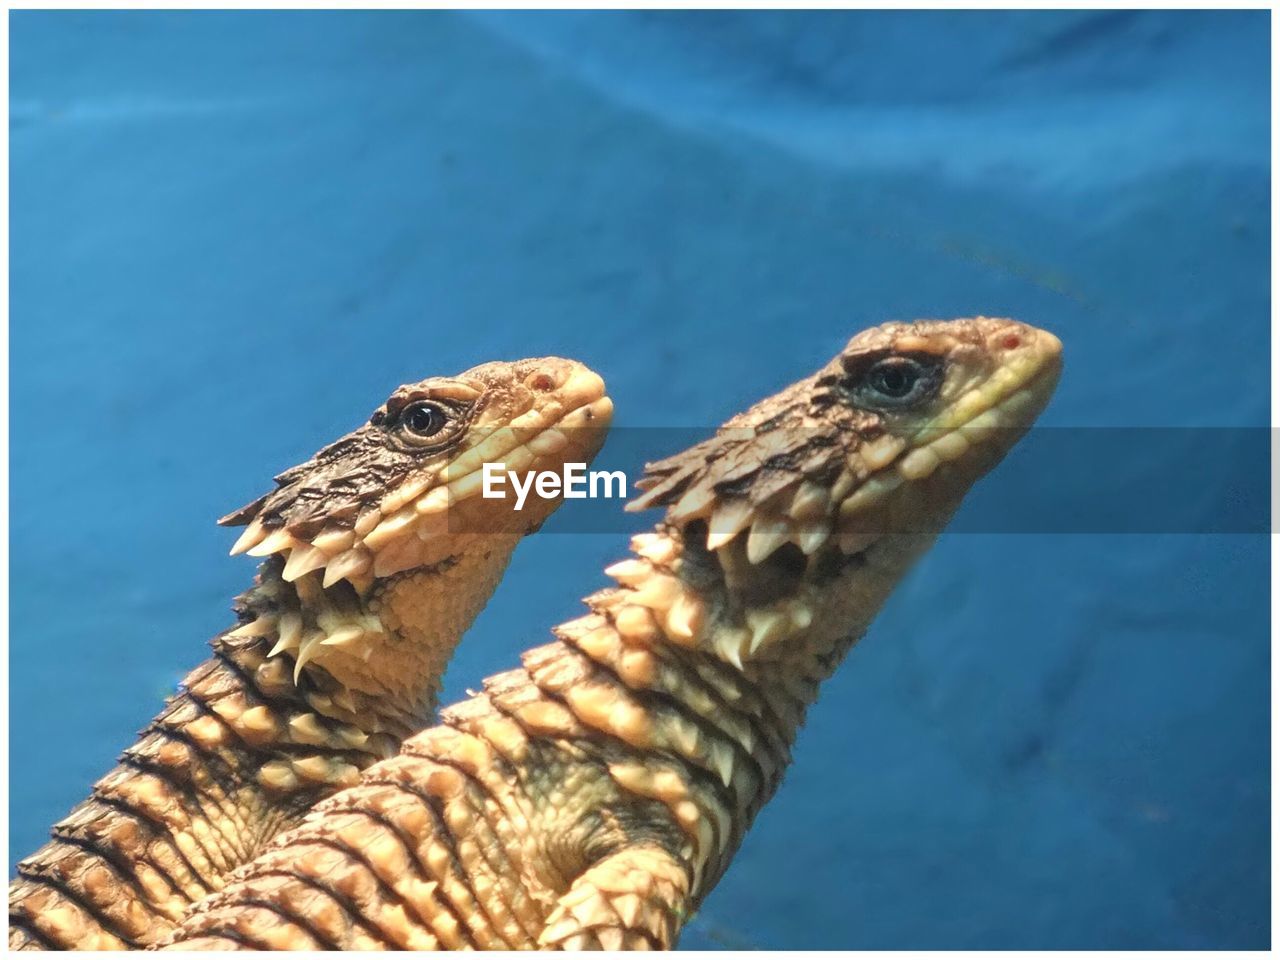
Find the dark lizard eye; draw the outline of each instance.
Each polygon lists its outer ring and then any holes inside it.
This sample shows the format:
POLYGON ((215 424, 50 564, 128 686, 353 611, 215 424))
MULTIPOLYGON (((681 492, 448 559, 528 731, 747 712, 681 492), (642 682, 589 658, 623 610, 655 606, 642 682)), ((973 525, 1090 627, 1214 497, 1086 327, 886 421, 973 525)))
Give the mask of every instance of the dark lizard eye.
POLYGON ((874 391, 892 399, 902 399, 910 395, 923 375, 923 371, 916 362, 903 358, 895 358, 879 362, 869 371, 866 383, 874 391))
POLYGON ((431 438, 440 432, 448 422, 448 415, 442 407, 434 403, 420 401, 409 405, 402 412, 399 419, 404 431, 419 440, 431 438))
POLYGON ((929 397, 935 392, 940 380, 941 369, 939 364, 907 356, 889 356, 878 361, 865 370, 853 386, 855 402, 871 407, 896 409, 911 406, 929 397))

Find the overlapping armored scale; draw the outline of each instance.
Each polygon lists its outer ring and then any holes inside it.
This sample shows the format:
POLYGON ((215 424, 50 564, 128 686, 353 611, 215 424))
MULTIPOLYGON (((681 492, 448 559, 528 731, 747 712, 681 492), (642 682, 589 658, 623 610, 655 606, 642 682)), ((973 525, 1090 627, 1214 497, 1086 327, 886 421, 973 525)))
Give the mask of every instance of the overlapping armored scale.
POLYGON ((733 808, 745 808, 744 798, 753 795, 779 758, 771 749, 770 738, 753 719, 737 712, 680 661, 645 650, 628 649, 611 625, 605 623, 588 630, 562 629, 566 642, 603 670, 583 671, 584 678, 572 681, 573 672, 557 664, 556 669, 531 672, 542 688, 562 695, 579 719, 650 754, 657 752, 675 754, 715 779, 724 788, 733 808), (641 671, 626 662, 641 657, 649 661, 641 671), (582 686, 565 695, 559 688, 570 681, 582 686), (645 715, 647 723, 637 724, 636 717, 645 715))
MULTIPOLYGON (((636 948, 670 945, 674 921, 660 903, 627 895, 636 891, 617 886, 617 895, 598 899, 594 891, 580 889, 574 894, 574 863, 581 855, 569 837, 558 834, 559 818, 583 809, 607 811, 627 809, 619 800, 619 787, 598 757, 602 748, 609 752, 595 728, 577 718, 573 709, 559 698, 585 666, 581 656, 566 643, 558 641, 526 652, 524 668, 488 679, 485 694, 447 711, 443 719, 482 737, 498 753, 522 760, 505 773, 502 781, 519 789, 506 788, 504 808, 515 808, 516 835, 504 838, 504 849, 526 853, 521 875, 532 879, 532 891, 540 907, 538 945, 574 949, 603 945, 636 948), (593 928, 589 937, 570 932, 569 926, 585 923, 593 928), (560 869, 555 849, 562 846, 570 861, 560 869)), ((584 874, 587 882, 617 878, 617 866, 600 865, 584 874)), ((664 891, 687 890, 688 878, 678 871, 662 883, 664 891)), ((663 806, 666 800, 654 797, 652 805, 663 806)), ((638 794, 632 796, 633 805, 644 799, 638 794)), ((573 623, 560 628, 573 632, 573 623)), ((408 742, 416 747, 423 737, 408 742)))
MULTIPOLYGON (((555 900, 545 866, 528 867, 545 852, 538 821, 559 802, 528 780, 531 743, 591 738, 591 729, 537 686, 536 674, 559 660, 565 669, 583 666, 583 657, 567 644, 556 643, 530 653, 532 668, 490 678, 483 696, 445 714, 446 725, 408 739, 401 755, 367 769, 360 790, 344 792, 316 806, 297 829, 284 834, 255 862, 252 876, 237 885, 234 898, 215 895, 199 903, 188 916, 184 929, 200 932, 188 946, 266 946, 266 932, 258 928, 269 919, 273 941, 292 948, 330 947, 357 948, 362 937, 377 939, 382 947, 438 944, 443 947, 531 947, 544 931, 555 900), (341 903, 349 916, 319 928, 312 913, 294 914, 305 903, 311 908, 341 903), (298 891, 280 897, 278 881, 286 872, 315 895, 304 901, 298 891), (271 918, 237 906, 267 896, 274 906, 271 918)), ((670 935, 669 922, 625 899, 617 908, 636 925, 634 945, 654 945, 670 935)), ((580 784, 565 789, 565 805, 587 787, 580 784)), ((614 934, 601 930, 605 942, 613 942, 614 934)), ((604 788, 609 774, 597 769, 604 788)))
POLYGON ((236 784, 236 766, 258 766, 262 784, 295 796, 351 784, 357 771, 377 757, 346 750, 363 736, 348 727, 333 724, 328 733, 315 715, 297 703, 261 702, 251 707, 241 680, 256 664, 252 656, 235 665, 217 659, 186 678, 186 692, 173 701, 143 738, 124 754, 122 766, 98 783, 94 796, 57 827, 53 844, 20 866, 22 876, 37 883, 14 891, 15 925, 37 937, 59 938, 70 929, 60 926, 62 914, 85 913, 94 919, 83 935, 100 947, 116 947, 147 935, 159 925, 175 922, 189 903, 218 888, 224 873, 250 856, 262 832, 284 817, 271 817, 262 798, 236 784), (261 763, 254 745, 267 725, 276 751, 285 750, 289 759, 261 763), (351 762, 335 763, 332 756, 318 755, 292 746, 337 748, 351 762), (60 909, 48 908, 49 887, 57 891, 60 909), (288 784, 278 781, 276 768, 290 770, 288 784))
POLYGON ((257 696, 244 682, 260 659, 260 653, 237 662, 217 656, 187 676, 180 692, 122 757, 120 765, 97 782, 92 796, 55 827, 53 842, 19 863, 19 877, 11 890, 11 926, 45 948, 70 941, 103 949, 130 944, 174 923, 190 903, 219 888, 223 874, 252 854, 259 835, 263 802, 254 789, 238 782, 234 772, 260 755, 238 732, 249 701, 257 696))
MULTIPOLYGON (((265 728, 279 748, 292 740, 274 727, 304 703, 261 702, 244 682, 261 665, 261 653, 240 659, 215 658, 185 678, 184 692, 174 699, 138 741, 125 752, 121 765, 98 782, 93 795, 55 828, 53 842, 19 864, 20 877, 11 890, 11 925, 17 945, 57 946, 70 941, 86 948, 121 948, 173 924, 189 903, 217 889, 225 872, 251 855, 263 828, 276 819, 265 813, 262 798, 236 781, 237 768, 258 766, 256 747, 265 728)), ((310 790, 310 785, 300 778, 289 783, 291 792, 310 790)), ((291 761, 306 768, 306 754, 295 754, 291 761)), ((357 766, 340 783, 351 783, 357 766)), ((316 731, 311 729, 310 743, 318 743, 316 731)), ((358 765, 366 765, 376 758, 368 755, 358 765)))
MULTIPOLYGON (((804 714, 795 704, 793 683, 779 704, 762 695, 738 675, 684 649, 701 644, 716 648, 716 636, 726 630, 720 623, 707 622, 696 632, 662 636, 669 609, 696 592, 676 576, 681 550, 668 533, 635 537, 633 547, 647 559, 626 561, 608 569, 624 587, 587 598, 596 613, 557 627, 557 636, 605 671, 587 669, 553 648, 540 648, 525 657, 526 668, 542 690, 561 698, 582 724, 626 743, 628 759, 609 765, 610 775, 621 788, 632 794, 661 801, 690 840, 686 854, 696 887, 706 874, 718 876, 761 802, 775 790, 790 757, 787 730, 794 730, 804 714), (664 578, 660 594, 669 606, 652 609, 632 602, 632 593, 644 593, 653 577, 664 578), (642 610, 646 620, 633 615, 642 610)), ((699 596, 696 602, 712 606, 715 597, 699 596)))
POLYGON ((269 942, 288 948, 364 949, 511 948, 534 946, 545 912, 520 882, 519 839, 511 832, 520 817, 499 795, 508 788, 506 778, 496 779, 495 751, 484 739, 439 727, 411 740, 403 754, 371 768, 360 792, 344 792, 318 805, 303 823, 320 822, 314 835, 294 839, 298 832, 286 833, 256 861, 249 900, 260 897, 272 900, 272 917, 241 909, 242 895, 233 900, 214 895, 197 904, 187 922, 201 927, 201 944, 267 947, 269 942), (282 892, 282 877, 290 878, 290 889, 282 892))
POLYGON ((689 892, 689 878, 657 849, 649 850, 639 846, 624 857, 608 858, 586 871, 578 884, 563 897, 549 917, 539 941, 541 947, 568 950, 611 950, 668 949, 673 946, 682 918, 676 915, 670 905, 684 901, 689 892))
MULTIPOLYGON (((260 857, 263 895, 274 894, 276 874, 292 877, 296 888, 309 890, 310 899, 281 897, 275 923, 292 925, 302 946, 308 937, 331 949, 391 948, 418 949, 503 946, 485 915, 464 865, 476 855, 460 848, 454 832, 475 820, 457 770, 405 757, 392 760, 378 770, 357 804, 326 802, 324 827, 312 841, 278 846, 260 857), (407 837, 428 838, 425 842, 409 841, 407 837)), ((223 917, 238 917, 216 895, 198 905, 194 912, 210 930, 223 931, 223 917)), ((240 934, 254 936, 253 924, 238 927, 240 934)))
POLYGON ((703 730, 713 728, 717 733, 706 738, 698 757, 738 797, 751 795, 788 760, 789 750, 761 697, 728 677, 720 678, 721 683, 709 682, 704 658, 688 657, 666 645, 636 646, 604 617, 598 615, 558 627, 557 635, 609 672, 640 698, 651 692, 668 704, 679 704, 703 730))
POLYGON ((184 679, 183 690, 124 755, 120 766, 97 783, 93 796, 55 827, 54 841, 19 864, 19 878, 9 896, 14 947, 52 947, 71 942, 82 948, 124 948, 176 922, 190 903, 218 889, 225 874, 251 856, 262 836, 287 822, 289 810, 306 808, 316 796, 356 782, 360 769, 393 752, 399 741, 315 713, 308 698, 325 699, 323 694, 295 687, 283 658, 269 658, 262 643, 238 644, 233 657, 216 657, 184 679), (238 769, 256 770, 256 783, 238 781, 238 769), (283 809, 273 814, 273 797, 281 797, 283 809))

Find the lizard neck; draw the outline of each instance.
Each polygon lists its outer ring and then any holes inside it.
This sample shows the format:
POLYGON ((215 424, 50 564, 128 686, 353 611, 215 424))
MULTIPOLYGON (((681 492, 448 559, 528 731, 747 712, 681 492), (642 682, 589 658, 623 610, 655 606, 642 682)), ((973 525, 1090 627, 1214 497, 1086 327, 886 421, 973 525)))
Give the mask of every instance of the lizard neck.
POLYGON ((494 534, 475 538, 466 549, 432 564, 370 582, 360 591, 344 581, 323 589, 319 573, 308 574, 290 583, 282 578, 282 562, 273 558, 262 564, 254 586, 236 602, 241 625, 214 641, 219 652, 252 660, 259 675, 271 675, 278 684, 291 684, 315 712, 373 733, 385 732, 401 738, 419 729, 437 707, 441 677, 459 641, 496 588, 519 537, 494 534))
MULTIPOLYGON (((774 705, 781 721, 776 732, 790 743, 795 741, 808 709, 817 698, 821 684, 833 674, 853 646, 861 639, 902 577, 934 541, 935 535, 884 535, 855 553, 827 559, 825 569, 808 569, 804 577, 781 581, 779 598, 761 606, 753 604, 750 591, 738 605, 751 637, 745 640, 731 625, 712 625, 702 646, 703 654, 723 660, 730 645, 738 643, 737 658, 732 658, 745 683, 774 705)), ((723 559, 732 565, 742 559, 731 554, 723 559)))
POLYGON ((864 633, 904 574, 934 541, 936 534, 890 534, 857 544, 850 552, 832 550, 810 558, 793 549, 778 549, 764 562, 749 561, 744 537, 713 551, 705 549, 706 530, 696 523, 689 532, 673 526, 633 538, 634 557, 611 566, 605 572, 619 581, 620 589, 602 591, 587 600, 594 611, 608 615, 626 641, 690 660, 706 661, 785 710, 775 732, 789 742, 795 739, 807 708, 816 698, 819 684, 833 673, 853 644, 864 633))
POLYGON ((593 614, 558 628, 558 637, 619 677, 630 693, 592 703, 587 690, 567 690, 567 701, 580 721, 615 734, 650 755, 646 764, 612 764, 610 773, 623 789, 668 802, 687 836, 689 862, 695 866, 695 891, 708 891, 726 866, 754 818, 776 790, 791 760, 791 748, 821 685, 868 626, 897 582, 934 539, 928 535, 889 535, 855 552, 831 551, 812 557, 779 549, 764 563, 750 563, 742 539, 708 552, 705 530, 668 527, 633 539, 634 557, 607 569, 620 585, 587 598, 593 614), (670 707, 647 711, 647 720, 628 726, 629 709, 617 702, 647 702, 652 691, 670 707), (654 750, 669 757, 676 778, 666 781, 654 750), (686 785, 667 797, 662 783, 686 785))

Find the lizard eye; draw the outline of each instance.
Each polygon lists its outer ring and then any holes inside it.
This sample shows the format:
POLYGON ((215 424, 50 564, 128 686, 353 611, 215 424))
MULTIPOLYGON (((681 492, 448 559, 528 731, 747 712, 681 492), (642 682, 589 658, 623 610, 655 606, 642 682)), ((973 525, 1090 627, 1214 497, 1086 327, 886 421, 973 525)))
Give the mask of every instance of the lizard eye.
POLYGON ((406 407, 402 412, 399 419, 402 430, 412 439, 425 440, 435 436, 441 432, 450 420, 447 413, 439 404, 423 401, 418 401, 406 407))
POLYGON ((869 388, 885 397, 899 400, 907 398, 916 388, 923 374, 921 368, 913 361, 903 358, 882 361, 874 366, 868 374, 866 383, 869 388))
POLYGON ((927 362, 910 356, 889 356, 878 361, 866 369, 853 386, 855 402, 874 408, 899 409, 912 406, 929 397, 935 392, 940 380, 941 368, 938 362, 927 362))

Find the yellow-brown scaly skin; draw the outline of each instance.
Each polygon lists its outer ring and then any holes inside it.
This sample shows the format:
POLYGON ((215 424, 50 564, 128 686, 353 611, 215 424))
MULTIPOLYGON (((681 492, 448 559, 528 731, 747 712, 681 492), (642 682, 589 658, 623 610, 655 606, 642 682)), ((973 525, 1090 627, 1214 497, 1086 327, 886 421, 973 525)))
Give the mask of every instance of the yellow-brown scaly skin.
POLYGON ((592 459, 603 439, 612 411, 600 377, 573 361, 546 358, 480 366, 453 378, 434 378, 399 388, 363 427, 277 478, 277 489, 222 522, 249 525, 233 551, 266 557, 253 587, 236 602, 240 624, 212 640, 215 655, 187 676, 176 694, 84 802, 53 828, 54 840, 19 863, 19 877, 10 887, 11 948, 121 949, 153 943, 179 919, 189 904, 222 887, 225 876, 323 797, 357 782, 360 770, 395 753, 403 738, 426 724, 433 713, 442 674, 456 644, 493 591, 518 540, 545 519, 558 502, 532 497, 518 513, 509 501, 480 498, 477 481, 482 460, 522 472, 592 459))
POLYGON ((588 597, 589 614, 555 629, 555 643, 526 652, 521 668, 489 678, 482 693, 443 711, 441 725, 406 740, 400 755, 368 768, 359 785, 325 800, 217 893, 196 905, 168 944, 180 948, 663 948, 673 946, 684 922, 722 875, 752 820, 780 783, 807 707, 910 564, 927 548, 974 481, 999 460, 1047 401, 1057 377, 1060 345, 1053 336, 1012 321, 982 319, 886 325, 861 334, 825 369, 727 423, 712 440, 648 468, 645 494, 633 506, 667 506, 656 531, 633 538, 634 556, 606 570, 620 585, 588 597))

